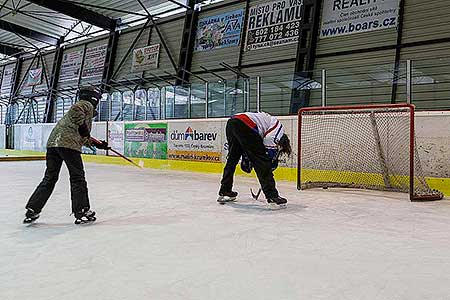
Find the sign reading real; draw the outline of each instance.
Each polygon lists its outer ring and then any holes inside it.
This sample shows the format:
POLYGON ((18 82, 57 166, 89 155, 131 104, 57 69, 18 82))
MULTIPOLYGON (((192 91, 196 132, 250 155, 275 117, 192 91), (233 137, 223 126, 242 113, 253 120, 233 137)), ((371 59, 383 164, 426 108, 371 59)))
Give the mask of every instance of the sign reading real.
POLYGON ((399 0, 325 0, 322 15, 322 22, 320 34, 321 38, 333 37, 338 36, 384 29, 395 27, 397 26, 399 0))

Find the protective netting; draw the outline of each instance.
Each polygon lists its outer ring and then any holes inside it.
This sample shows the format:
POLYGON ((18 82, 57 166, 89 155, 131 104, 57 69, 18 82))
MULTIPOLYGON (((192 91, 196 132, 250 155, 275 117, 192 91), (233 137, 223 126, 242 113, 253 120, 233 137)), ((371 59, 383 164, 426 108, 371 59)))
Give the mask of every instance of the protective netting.
POLYGON ((423 174, 417 149, 415 145, 414 132, 414 106, 399 106, 343 107, 320 109, 306 109, 299 112, 300 129, 299 134, 299 187, 303 189, 317 187, 342 187, 384 190, 410 193, 412 200, 433 200, 442 198, 442 193, 430 189, 423 174), (409 169, 412 162, 413 172, 409 169))

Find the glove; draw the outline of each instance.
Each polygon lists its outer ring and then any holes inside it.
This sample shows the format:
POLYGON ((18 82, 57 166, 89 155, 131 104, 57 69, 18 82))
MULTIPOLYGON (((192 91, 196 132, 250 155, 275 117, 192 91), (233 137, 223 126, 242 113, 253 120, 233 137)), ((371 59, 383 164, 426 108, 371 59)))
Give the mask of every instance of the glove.
POLYGON ((87 138, 90 137, 90 131, 87 125, 85 124, 83 124, 78 127, 78 131, 81 137, 87 138))
POLYGON ((278 160, 279 156, 279 152, 278 149, 268 148, 267 147, 266 152, 267 154, 271 160, 271 167, 272 171, 276 170, 278 166, 279 162, 278 160))
POLYGON ((110 150, 112 148, 110 147, 109 147, 107 142, 103 140, 98 141, 94 140, 92 140, 92 144, 98 149, 106 150, 110 150))
POLYGON ((247 173, 251 173, 252 169, 253 169, 252 164, 247 155, 246 154, 242 154, 241 161, 241 165, 240 163, 241 169, 242 171, 247 173))

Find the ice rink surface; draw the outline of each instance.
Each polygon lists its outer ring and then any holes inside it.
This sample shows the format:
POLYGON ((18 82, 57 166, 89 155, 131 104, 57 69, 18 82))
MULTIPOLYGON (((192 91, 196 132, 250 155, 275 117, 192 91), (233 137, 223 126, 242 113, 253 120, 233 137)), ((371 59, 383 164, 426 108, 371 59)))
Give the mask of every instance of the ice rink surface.
POLYGON ((450 202, 410 203, 406 194, 342 190, 321 190, 297 191, 293 183, 278 183, 279 191, 290 200, 287 210, 272 211, 250 198, 249 187, 258 188, 255 179, 238 177, 235 187, 240 194, 238 202, 221 206, 216 203, 220 175, 137 169, 128 167, 86 164, 92 207, 99 216, 94 225, 76 226, 71 215, 67 172, 64 167, 59 183, 37 223, 28 227, 21 224, 26 201, 42 177, 45 162, 6 162, 0 164, 0 300, 69 300, 73 299, 114 300, 266 299, 328 299, 433 300, 450 299, 450 202))

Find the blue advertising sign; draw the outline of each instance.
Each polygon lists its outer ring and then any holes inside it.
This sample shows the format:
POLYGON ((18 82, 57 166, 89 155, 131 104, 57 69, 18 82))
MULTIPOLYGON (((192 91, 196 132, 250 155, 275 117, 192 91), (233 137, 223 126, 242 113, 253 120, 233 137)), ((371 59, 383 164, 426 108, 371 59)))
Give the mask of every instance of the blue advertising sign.
POLYGON ((243 9, 237 10, 214 16, 203 18, 199 20, 197 30, 195 47, 194 51, 209 51, 211 50, 239 45, 243 23, 244 11, 243 9))

